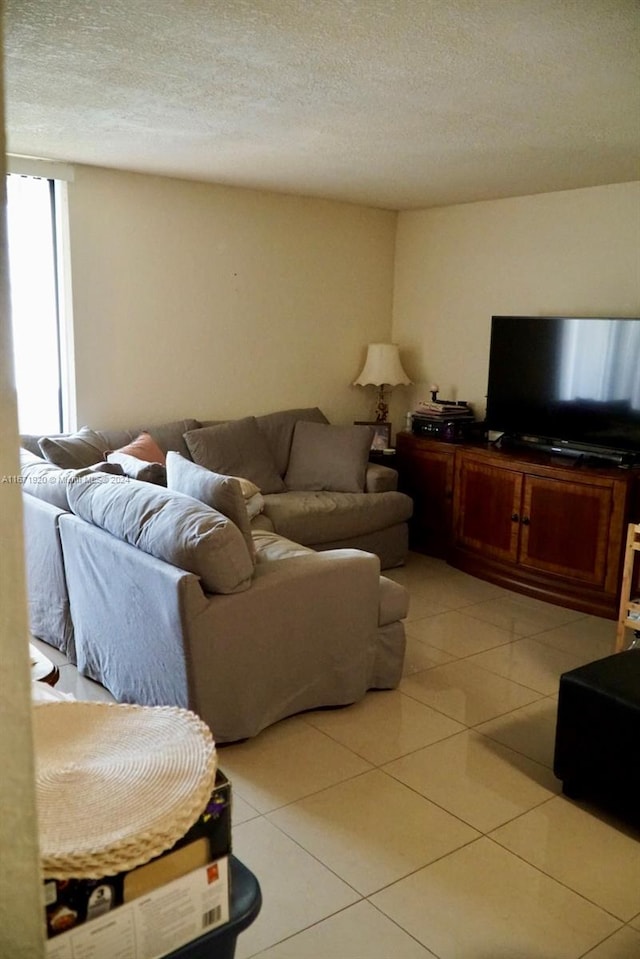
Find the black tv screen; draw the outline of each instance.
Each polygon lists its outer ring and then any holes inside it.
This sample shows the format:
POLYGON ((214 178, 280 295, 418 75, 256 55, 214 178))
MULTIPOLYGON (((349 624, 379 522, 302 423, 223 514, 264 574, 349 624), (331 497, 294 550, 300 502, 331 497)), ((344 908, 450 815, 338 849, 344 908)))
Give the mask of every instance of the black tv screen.
POLYGON ((530 442, 566 448, 640 452, 640 318, 604 318, 493 316, 491 331, 486 423, 488 429, 530 442))

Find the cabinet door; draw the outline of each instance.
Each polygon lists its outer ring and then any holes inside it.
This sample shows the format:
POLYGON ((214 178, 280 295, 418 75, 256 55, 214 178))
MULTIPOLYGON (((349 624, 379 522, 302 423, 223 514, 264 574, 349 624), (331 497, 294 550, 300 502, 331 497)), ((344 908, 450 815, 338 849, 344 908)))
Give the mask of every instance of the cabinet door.
POLYGON ((495 466, 461 453, 456 469, 456 490, 454 514, 456 518, 456 542, 465 548, 479 553, 488 558, 515 563, 518 556, 518 542, 520 527, 520 509, 523 481, 522 474, 516 471, 495 466))
POLYGON ((399 460, 400 488, 413 498, 415 511, 409 528, 412 547, 436 556, 445 556, 450 540, 454 466, 454 451, 453 447, 443 450, 435 446, 429 448, 428 441, 422 441, 423 446, 418 442, 411 446, 407 444, 400 446, 398 452, 399 460))
POLYGON ((529 475, 525 479, 522 516, 522 529, 519 561, 522 566, 563 576, 579 582, 596 586, 604 586, 607 570, 608 542, 612 508, 612 488, 529 475))

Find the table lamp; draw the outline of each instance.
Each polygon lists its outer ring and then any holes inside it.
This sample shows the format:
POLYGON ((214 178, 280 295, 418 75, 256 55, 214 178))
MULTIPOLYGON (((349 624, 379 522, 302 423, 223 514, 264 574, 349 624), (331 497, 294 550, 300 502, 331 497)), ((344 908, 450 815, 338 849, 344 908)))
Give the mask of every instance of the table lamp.
POLYGON ((388 414, 388 403, 385 397, 385 389, 390 389, 396 385, 410 385, 411 381, 404 370, 400 361, 398 345, 389 343, 373 343, 368 345, 365 363, 359 375, 352 385, 375 385, 378 389, 377 403, 375 412, 376 416, 376 422, 383 423, 387 422, 388 414))

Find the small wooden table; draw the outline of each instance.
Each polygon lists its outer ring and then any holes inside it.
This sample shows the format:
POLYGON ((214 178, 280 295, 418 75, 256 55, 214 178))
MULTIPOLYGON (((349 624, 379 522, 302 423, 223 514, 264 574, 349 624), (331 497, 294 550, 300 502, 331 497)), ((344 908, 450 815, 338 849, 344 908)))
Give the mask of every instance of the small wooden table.
POLYGON ((31 643, 29 645, 31 669, 31 677, 33 681, 39 681, 44 682, 51 686, 55 685, 59 678, 59 670, 57 666, 43 654, 31 643))
POLYGON ((636 560, 640 560, 640 524, 629 524, 627 534, 621 591, 621 596, 614 652, 618 653, 625 649, 626 641, 626 630, 633 630, 635 638, 631 640, 631 647, 637 648, 640 631, 640 597, 637 593, 638 568, 635 567, 636 560))

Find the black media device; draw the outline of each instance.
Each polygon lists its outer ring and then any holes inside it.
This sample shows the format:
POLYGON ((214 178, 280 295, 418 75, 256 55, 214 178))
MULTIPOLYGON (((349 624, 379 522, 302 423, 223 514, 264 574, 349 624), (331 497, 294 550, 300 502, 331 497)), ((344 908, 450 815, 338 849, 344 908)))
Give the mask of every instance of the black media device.
POLYGON ((548 451, 606 461, 623 466, 640 465, 640 318, 492 316, 489 369, 485 429, 505 434, 501 442, 535 447, 548 451))
POLYGON ((426 436, 446 442, 463 442, 472 438, 475 424, 472 417, 468 419, 461 418, 457 419, 438 418, 414 414, 412 421, 412 432, 417 435, 426 436))

